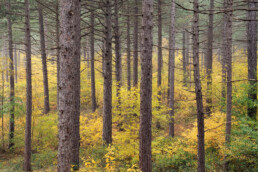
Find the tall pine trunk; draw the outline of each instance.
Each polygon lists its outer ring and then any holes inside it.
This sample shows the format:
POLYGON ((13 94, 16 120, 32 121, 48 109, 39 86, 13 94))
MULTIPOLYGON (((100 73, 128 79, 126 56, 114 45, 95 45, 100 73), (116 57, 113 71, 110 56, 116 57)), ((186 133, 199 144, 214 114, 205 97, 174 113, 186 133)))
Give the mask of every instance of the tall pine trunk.
MULTIPOLYGON (((232 102, 232 25, 233 5, 233 0, 226 0, 224 1, 225 5, 225 11, 224 36, 226 40, 225 45, 225 57, 224 57, 226 61, 225 63, 226 65, 226 70, 227 76, 226 74, 227 92, 227 107, 226 124, 225 143, 227 147, 230 143, 231 130, 232 102)), ((227 155, 225 155, 225 163, 224 165, 225 171, 229 171, 229 162, 227 159, 227 155)))
POLYGON ((131 44, 130 33, 131 35, 130 26, 130 6, 128 3, 127 9, 128 7, 127 11, 128 9, 127 13, 128 11, 127 16, 127 39, 126 37, 127 41, 127 87, 129 91, 131 88, 131 44))
MULTIPOLYGON (((12 25, 11 16, 8 16, 7 21, 8 29, 8 33, 9 55, 10 61, 9 65, 10 77, 10 102, 11 106, 10 111, 10 117, 9 134, 9 149, 13 148, 14 144, 14 140, 13 142, 14 136, 14 114, 15 108, 14 101, 15 91, 14 74, 14 67, 13 50, 13 42, 12 29, 12 25)), ((10 11, 11 7, 10 6, 10 1, 8 1, 7 4, 8 11, 10 11)))
POLYGON ((170 27, 170 31, 169 50, 169 58, 170 64, 169 69, 169 83, 169 105, 170 109, 169 116, 170 114, 169 127, 169 135, 170 137, 174 137, 174 111, 175 113, 174 106, 174 91, 175 73, 175 0, 172 0, 171 3, 171 16, 170 27))
POLYGON ((31 62, 31 38, 30 17, 29 0, 25 0, 25 40, 26 64, 26 81, 27 85, 26 92, 26 118, 25 135, 25 139, 24 158, 24 171, 31 171, 31 126, 32 106, 32 81, 31 62))
POLYGON ((248 78, 250 86, 248 96, 250 102, 248 105, 248 116, 253 119, 256 119, 257 109, 257 107, 253 105, 255 101, 256 103, 257 97, 257 49, 257 30, 256 9, 256 4, 255 0, 248 0, 248 9, 247 21, 248 19, 247 26, 247 37, 248 57, 248 78))
POLYGON ((90 20, 91 22, 90 45, 91 61, 91 91, 92 107, 92 111, 95 112, 97 107, 96 99, 96 95, 95 80, 95 53, 94 40, 95 42, 94 37, 94 27, 95 23, 94 25, 95 19, 94 12, 91 12, 91 16, 90 20))
POLYGON ((210 0, 210 8, 209 17, 208 34, 208 40, 206 62, 207 62, 206 65, 207 83, 207 93, 206 104, 207 104, 206 108, 206 112, 209 116, 211 114, 212 104, 212 73, 213 49, 213 16, 214 4, 214 0, 210 0))
POLYGON ((108 145, 112 143, 112 15, 112 4, 110 0, 106 0, 104 1, 105 13, 105 38, 104 59, 104 73, 103 71, 104 78, 104 82, 103 111, 103 128, 102 137, 104 144, 104 145, 108 145))
POLYGON ((197 118, 198 136, 198 172, 205 172, 205 154, 204 135, 204 117, 203 104, 202 91, 200 78, 199 63, 199 2, 198 0, 194 0, 194 4, 193 2, 194 8, 194 14, 193 33, 193 58, 194 74, 195 92, 196 96, 197 110, 197 118))
POLYGON ((137 87, 138 83, 138 0, 135 0, 134 15, 135 15, 134 22, 134 49, 133 66, 133 86, 136 87, 137 87))
POLYGON ((49 95, 48 78, 47 61, 46 49, 45 44, 45 37, 44 24, 43 11, 42 6, 38 3, 39 20, 39 24, 40 42, 41 50, 42 64, 43 76, 44 94, 44 114, 46 114, 50 111, 49 102, 49 95))
POLYGON ((140 101, 141 99, 140 106, 140 145, 139 158, 140 162, 139 167, 144 172, 151 172, 152 170, 151 148, 152 132, 151 128, 152 120, 152 54, 153 40, 152 36, 153 24, 153 0, 142 0, 142 30, 143 28, 142 36, 141 45, 142 43, 141 50, 141 80, 140 101))
POLYGON ((79 170, 79 147, 80 135, 79 130, 80 122, 79 124, 80 112, 80 0, 67 1, 65 0, 59 0, 60 10, 60 67, 60 71, 59 78, 60 76, 59 91, 59 134, 58 157, 58 171, 62 172, 65 171, 70 171, 71 167, 75 170, 79 170))

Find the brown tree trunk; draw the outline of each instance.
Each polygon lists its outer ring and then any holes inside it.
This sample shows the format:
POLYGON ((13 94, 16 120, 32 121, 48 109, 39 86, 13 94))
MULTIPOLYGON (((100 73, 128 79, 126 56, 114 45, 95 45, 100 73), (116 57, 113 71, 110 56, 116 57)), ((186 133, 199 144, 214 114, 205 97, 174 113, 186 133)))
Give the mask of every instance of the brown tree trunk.
POLYGON ((152 132, 151 128, 152 120, 152 54, 153 40, 152 36, 153 24, 153 0, 142 0, 142 30, 143 28, 142 36, 142 40, 141 45, 142 43, 141 54, 141 82, 140 101, 141 99, 140 106, 140 149, 139 158, 140 162, 139 165, 140 169, 144 172, 152 172, 151 146, 152 132))
MULTIPOLYGON (((225 136, 226 134, 225 141, 226 145, 229 145, 230 143, 231 127, 231 121, 232 101, 232 25, 233 5, 233 0, 226 0, 224 1, 225 5, 225 10, 224 37, 226 38, 225 51, 226 69, 227 75, 226 80, 227 78, 227 106, 226 125, 226 131, 225 136)), ((225 163, 224 165, 225 171, 229 171, 229 163, 227 159, 227 156, 225 156, 225 163)))
POLYGON ((31 126, 32 106, 32 83, 31 60, 31 40, 30 17, 29 0, 25 0, 25 43, 26 61, 26 81, 27 85, 26 92, 26 118, 25 135, 25 139, 24 158, 24 171, 31 171, 31 126))
POLYGON ((199 2, 198 0, 194 0, 194 14, 193 33, 193 55, 194 75, 195 89, 197 108, 197 117, 198 137, 198 172, 205 172, 205 154, 204 135, 204 117, 203 106, 202 91, 200 78, 199 63, 199 2))
POLYGON ((56 49, 57 47, 56 52, 56 57, 57 73, 57 111, 59 108, 58 109, 59 105, 59 90, 60 76, 59 78, 60 72, 60 50, 59 41, 60 43, 59 39, 60 35, 59 30, 59 23, 60 25, 59 20, 59 2, 60 1, 56 0, 56 26, 55 30, 56 28, 56 49))
POLYGON ((183 66, 183 82, 184 86, 188 85, 185 83, 187 82, 186 79, 187 76, 186 63, 187 65, 186 60, 187 62, 186 57, 187 59, 186 54, 186 44, 185 46, 186 42, 186 31, 183 31, 183 36, 182 43, 183 47, 182 45, 183 51, 182 49, 183 54, 182 52, 183 56, 182 60, 183 66))
MULTIPOLYGON (((13 42, 12 29, 12 25, 11 16, 8 16, 7 18, 8 32, 9 54, 10 61, 9 65, 10 77, 10 105, 11 103, 10 113, 9 138, 9 149, 12 149, 14 145, 13 138, 14 140, 14 113, 15 109, 14 102, 15 91, 14 74, 14 70, 13 47, 13 42)), ((8 11, 10 11, 11 7, 10 6, 10 1, 8 1, 7 4, 8 11)))
POLYGON ((104 145, 108 145, 112 143, 112 15, 112 5, 110 0, 106 0, 104 1, 105 13, 105 38, 104 59, 104 94, 103 99, 104 97, 103 104, 103 130, 102 137, 104 144, 104 145))
POLYGON ((91 28, 90 43, 91 59, 91 90, 92 106, 92 111, 95 112, 97 107, 96 98, 95 79, 95 59, 94 54, 95 56, 94 38, 94 24, 95 26, 94 22, 95 22, 94 12, 91 12, 91 28))
POLYGON ((122 73, 122 66, 121 51, 120 34, 119 28, 118 5, 118 0, 114 0, 114 13, 115 25, 114 29, 115 47, 115 53, 116 61, 115 65, 116 67, 116 71, 117 93, 118 103, 117 107, 119 112, 120 115, 121 113, 121 98, 120 94, 121 86, 122 79, 121 81, 122 73))
POLYGON ((45 42, 44 20, 43 15, 43 11, 42 6, 38 3, 39 20, 39 24, 40 42, 41 50, 42 64, 43 76, 44 94, 44 114, 46 114, 50 111, 49 102, 49 95, 48 78, 47 61, 45 42))
POLYGON ((253 105, 255 101, 256 103, 257 97, 257 86, 256 82, 257 78, 257 30, 256 11, 256 4, 255 0, 248 0, 248 9, 249 9, 247 17, 248 20, 247 25, 247 40, 248 46, 247 44, 248 50, 248 78, 250 86, 248 95, 249 101, 251 101, 248 105, 248 116, 251 118, 256 120, 257 108, 257 107, 253 105))
POLYGON ((207 106, 206 107, 206 111, 207 115, 209 115, 211 114, 212 104, 212 70, 213 52, 213 16, 214 4, 214 0, 210 0, 210 7, 209 18, 208 35, 208 40, 206 62, 207 62, 206 65, 207 83, 207 95, 206 102, 207 106))
POLYGON ((74 170, 79 170, 79 145, 80 137, 79 130, 80 122, 79 124, 80 112, 80 0, 69 1, 63 0, 59 0, 60 10, 60 67, 60 71, 59 96, 59 134, 58 157, 58 171, 62 172, 65 171, 70 171, 72 166, 74 170))
POLYGON ((135 15, 134 22, 134 49, 133 66, 133 86, 136 87, 137 87, 138 83, 138 0, 135 0, 134 15, 135 15))
POLYGON ((175 113, 174 106, 174 90, 175 72, 175 0, 171 0, 172 4, 171 5, 171 17, 170 26, 170 30, 169 51, 169 55, 170 67, 169 65, 170 72, 169 70, 170 75, 169 75, 170 77, 169 82, 170 80, 169 87, 169 106, 171 109, 169 113, 170 117, 169 124, 169 135, 170 137, 174 137, 174 111, 175 113))
POLYGON ((15 68, 15 83, 18 83, 18 63, 17 50, 16 44, 15 43, 14 50, 14 54, 15 68))
POLYGON ((126 37, 127 41, 127 85, 129 91, 131 88, 131 46, 130 31, 131 33, 130 28, 130 5, 128 5, 127 9, 128 7, 127 22, 127 39, 126 37))
POLYGON ((158 65, 158 68, 157 85, 159 89, 158 90, 158 98, 160 104, 161 98, 161 90, 160 86, 161 88, 162 78, 162 66, 163 62, 162 49, 162 9, 161 11, 162 5, 162 1, 160 0, 158 0, 158 6, 157 4, 158 10, 158 63, 157 61, 158 65))

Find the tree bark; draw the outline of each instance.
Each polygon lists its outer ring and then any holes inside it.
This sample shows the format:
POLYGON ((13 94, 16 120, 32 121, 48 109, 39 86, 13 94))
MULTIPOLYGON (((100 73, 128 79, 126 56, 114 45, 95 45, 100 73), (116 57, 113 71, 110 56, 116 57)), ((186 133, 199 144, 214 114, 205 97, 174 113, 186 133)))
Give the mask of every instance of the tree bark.
POLYGON ((48 114, 49 110, 50 112, 49 101, 49 95, 48 78, 47 60, 47 59, 45 43, 45 37, 44 24, 43 11, 42 6, 38 3, 39 20, 39 24, 40 42, 41 50, 42 64, 43 76, 44 94, 44 114, 48 114))
POLYGON ((32 81, 31 62, 31 38, 30 17, 29 0, 25 0, 25 40, 26 64, 26 81, 27 85, 26 92, 26 118, 25 135, 25 139, 24 158, 24 171, 30 171, 32 170, 31 165, 31 126, 32 106, 32 81))
POLYGON ((212 104, 212 73, 213 49, 213 16, 214 4, 214 0, 210 0, 210 7, 209 18, 208 35, 208 40, 206 61, 207 62, 206 65, 207 83, 207 95, 206 102, 207 106, 206 107, 206 111, 207 115, 209 115, 211 114, 212 104))
POLYGON ((115 45, 115 53, 116 61, 115 65, 116 67, 116 71, 117 93, 118 103, 117 107, 119 112, 120 115, 121 113, 121 98, 120 94, 121 86, 122 79, 121 81, 122 73, 122 67, 121 50, 120 36, 119 25, 118 7, 118 0, 114 0, 114 11, 115 25, 114 29, 115 45))
POLYGON ((199 2, 198 0, 194 0, 194 14, 193 33, 193 56, 194 74, 195 92, 196 96, 197 110, 197 117, 198 137, 198 172, 205 172, 205 153, 204 134, 204 119, 203 104, 202 91, 200 78, 199 63, 199 2))
MULTIPOLYGON (((12 25, 11 16, 9 16, 7 17, 8 33, 9 55, 10 61, 9 65, 10 77, 10 102, 11 106, 10 111, 10 117, 9 134, 9 144, 8 148, 11 149, 12 149, 14 145, 14 140, 13 142, 14 136, 14 114, 15 108, 14 101, 15 91, 14 74, 14 67, 13 50, 13 42, 12 29, 12 25)), ((8 1, 7 4, 7 10, 10 11, 11 7, 10 1, 8 1)))
POLYGON ((152 120, 152 54, 153 40, 152 36, 153 24, 153 0, 142 0, 142 30, 143 28, 142 36, 142 40, 141 45, 142 43, 141 54, 141 76, 140 107, 140 149, 139 158, 140 162, 139 166, 141 171, 148 172, 152 172, 151 146, 152 132, 151 128, 152 120))
POLYGON ((57 47, 56 52, 56 57, 57 73, 57 111, 59 108, 59 90, 58 86, 59 88, 60 79, 59 74, 60 76, 60 50, 59 41, 60 43, 59 36, 60 38, 59 27, 60 23, 59 22, 59 2, 60 1, 56 0, 56 26, 55 30, 56 28, 56 49, 57 47))
POLYGON ((136 87, 137 87, 138 83, 138 0, 135 0, 135 4, 134 11, 135 15, 134 22, 134 49, 133 66, 133 86, 136 87))
POLYGON ((161 99, 161 91, 162 75, 162 67, 163 63, 162 48, 162 9, 161 11, 162 5, 162 1, 160 0, 158 0, 158 6, 157 4, 158 10, 158 63, 157 61, 158 65, 158 74, 157 79, 158 77, 157 81, 158 91, 158 99, 160 105, 161 101, 160 103, 161 99))
POLYGON ((95 23, 94 25, 95 19, 94 12, 91 12, 91 31, 90 40, 91 38, 90 42, 91 58, 91 90, 92 106, 92 111, 95 112, 97 108, 96 97, 95 79, 95 53, 94 40, 95 42, 94 37, 94 27, 95 23))
POLYGON ((127 41, 127 85, 129 91, 131 88, 131 46, 130 31, 131 33, 130 28, 130 5, 128 5, 127 10, 128 10, 127 21, 127 39, 126 37, 127 41))
POLYGON ((187 32, 183 31, 183 36, 182 40, 183 48, 182 46, 183 50, 182 49, 183 54, 182 52, 183 56, 182 60, 183 62, 182 61, 183 65, 183 82, 184 86, 188 85, 185 83, 187 82, 186 79, 187 75, 186 66, 186 60, 187 62, 186 57, 187 59, 186 54, 186 33, 187 32))
POLYGON ((170 137, 174 137, 174 99, 174 92, 175 74, 175 0, 171 0, 172 4, 171 5, 171 17, 170 26, 170 30, 169 51, 169 55, 170 67, 169 65, 170 72, 169 70, 170 75, 169 75, 170 77, 169 82, 170 80, 169 87, 169 105, 170 109, 171 109, 169 113, 170 117, 169 124, 169 135, 170 137))
POLYGON ((63 0, 59 0, 60 10, 60 67, 60 81, 58 89, 59 89, 59 134, 58 157, 58 171, 62 172, 65 171, 70 171, 72 166, 74 170, 79 170, 79 147, 80 135, 79 130, 80 122, 79 124, 80 112, 80 0, 69 1, 63 0))
POLYGON ((106 0, 104 1, 105 13, 105 38, 104 59, 104 94, 103 99, 104 97, 103 104, 103 127, 102 140, 103 138, 104 145, 108 145, 112 143, 112 15, 112 5, 110 0, 106 0))
MULTIPOLYGON (((225 11, 224 36, 226 39, 225 50, 226 70, 227 75, 226 79, 227 83, 227 108, 226 123, 225 144, 228 145, 230 144, 231 126, 231 121, 232 101, 232 25, 233 5, 233 0, 226 0, 224 1, 225 5, 225 11)), ((224 166, 226 172, 227 171, 229 170, 229 163, 227 160, 227 156, 225 156, 225 162, 224 166)))
POLYGON ((248 0, 248 9, 249 9, 247 17, 248 20, 247 25, 247 36, 248 46, 247 44, 248 50, 248 78, 250 86, 248 96, 250 102, 248 105, 248 116, 251 118, 256 120, 257 108, 257 107, 253 105, 255 101, 256 103, 257 97, 257 86, 256 82, 257 78, 257 30, 256 11, 256 4, 255 0, 248 0))

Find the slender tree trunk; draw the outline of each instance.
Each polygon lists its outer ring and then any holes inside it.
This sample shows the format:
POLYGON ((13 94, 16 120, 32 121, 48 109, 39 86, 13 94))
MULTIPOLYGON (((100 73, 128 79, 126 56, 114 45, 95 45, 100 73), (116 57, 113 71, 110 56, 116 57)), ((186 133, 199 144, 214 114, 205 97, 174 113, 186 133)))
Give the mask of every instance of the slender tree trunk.
POLYGON ((60 69, 59 98, 59 134, 58 157, 58 171, 62 172, 65 171, 70 171, 71 167, 75 170, 79 170, 79 145, 80 137, 79 130, 80 122, 79 124, 80 112, 80 0, 76 0, 67 2, 66 0, 59 0, 60 8, 60 69))
POLYGON ((257 108, 256 106, 252 105, 257 99, 257 86, 256 82, 257 78, 257 30, 256 11, 256 4, 255 0, 248 0, 248 10, 249 8, 247 19, 248 19, 247 26, 247 36, 248 46, 247 44, 248 50, 248 78, 250 86, 248 95, 249 101, 251 101, 248 105, 248 116, 251 118, 256 120, 257 108))
MULTIPOLYGON (((229 145, 230 143, 231 127, 231 121, 232 101, 232 25, 233 5, 233 0, 225 0, 225 15, 224 34, 225 39, 226 37, 225 52, 226 67, 227 77, 227 107, 226 126, 226 134, 225 141, 226 145, 229 145)), ((225 171, 229 171, 229 163, 227 160, 227 156, 225 156, 225 161, 224 168, 225 166, 225 171)))
POLYGON ((134 15, 135 15, 134 22, 134 49, 133 66, 133 86, 136 87, 137 87, 138 83, 138 0, 135 0, 134 15))
POLYGON ((32 81, 31 62, 31 40, 30 17, 29 0, 25 0, 25 40, 26 64, 26 81, 27 85, 26 96, 26 118, 25 135, 25 139, 24 158, 24 171, 30 171, 32 170, 31 165, 31 126, 32 106, 32 81))
POLYGON ((127 23, 127 39, 126 37, 127 41, 127 85, 129 91, 131 88, 131 46, 130 31, 131 33, 130 28, 130 5, 128 5, 127 9, 128 7, 127 23))
POLYGON ((140 162, 139 167, 144 172, 152 172, 151 146, 152 132, 151 128, 152 120, 152 54, 153 40, 152 36, 153 24, 153 0, 142 0, 142 30, 143 28, 142 36, 142 40, 141 45, 142 43, 141 54, 141 82, 140 101, 141 99, 140 108, 140 149, 139 158, 140 162))
MULTIPOLYGON (((13 44, 12 27, 12 23, 11 18, 9 15, 7 18, 8 32, 8 36, 9 52, 10 64, 9 62, 10 80, 10 102, 11 106, 10 111, 10 117, 9 134, 9 144, 8 148, 11 149, 12 149, 14 145, 14 140, 13 142, 14 136, 14 113, 15 109, 14 102, 15 91, 14 74, 14 67, 13 50, 13 44)), ((11 7, 10 6, 10 1, 8 1, 7 4, 8 11, 10 11, 11 7)))
POLYGON ((57 69, 57 109, 59 109, 59 92, 60 76, 59 78, 60 72, 60 48, 59 44, 60 40, 59 39, 60 35, 59 30, 59 23, 60 25, 59 20, 59 2, 60 1, 56 0, 56 29, 55 27, 56 31, 56 48, 57 48, 56 52, 57 50, 56 55, 56 59, 57 63, 56 61, 57 69))
POLYGON ((110 0, 106 0, 104 1, 105 11, 105 29, 106 27, 105 34, 105 38, 104 67, 104 94, 103 99, 104 97, 103 104, 103 129, 102 138, 105 145, 108 145, 112 143, 112 15, 112 5, 110 0))
POLYGON ((197 108, 197 116, 198 136, 198 172, 205 172, 205 154, 204 135, 204 117, 203 106, 202 91, 200 78, 199 63, 199 2, 198 0, 194 0, 194 16, 193 35, 193 57, 194 73, 195 89, 197 108))
POLYGON ((14 55, 15 69, 15 83, 19 82, 18 81, 18 63, 17 52, 17 48, 15 43, 14 50, 14 55))
POLYGON ((94 62, 95 58, 94 55, 95 55, 94 38, 94 27, 95 23, 94 25, 95 19, 94 12, 91 12, 91 31, 90 40, 91 38, 90 44, 91 48, 90 46, 91 54, 91 90, 92 106, 92 111, 95 112, 97 107, 96 98, 95 80, 95 60, 94 62))
POLYGON ((206 107, 206 111, 207 115, 209 115, 211 114, 212 104, 212 73, 213 49, 213 16, 214 4, 214 0, 210 0, 210 7, 209 18, 208 35, 208 40, 206 61, 207 62, 206 65, 207 83, 207 95, 206 102, 207 106, 206 107))
POLYGON ((169 126, 169 135, 170 137, 174 137, 174 111, 175 113, 174 106, 174 90, 175 72, 175 0, 171 0, 172 4, 171 5, 171 17, 170 26, 170 30, 169 51, 169 57, 170 65, 169 70, 170 68, 169 74, 170 72, 170 77, 169 82, 170 80, 169 95, 169 106, 171 109, 169 113, 170 117, 169 126))
POLYGON ((184 49, 182 50, 183 54, 182 52, 183 56, 182 60, 183 62, 182 61, 183 65, 183 82, 184 86, 188 85, 185 83, 187 82, 186 79, 187 74, 186 67, 186 60, 187 62, 186 57, 186 44, 185 46, 186 42, 186 33, 187 32, 183 31, 183 40, 182 38, 183 46, 182 48, 184 49))
POLYGON ((47 60, 46 52, 45 41, 44 21, 43 16, 43 12, 42 8, 40 4, 38 4, 39 20, 39 26, 40 40, 41 50, 42 64, 43 76, 44 94, 44 114, 46 114, 50 111, 49 102, 49 95, 48 80, 48 76, 47 63, 46 59, 47 60))
POLYGON ((158 6, 157 4, 158 10, 158 63, 157 61, 158 65, 158 74, 157 79, 158 77, 157 81, 158 91, 158 100, 160 104, 161 98, 161 91, 162 75, 162 66, 163 62, 162 49, 162 9, 161 11, 162 5, 162 1, 160 0, 158 0, 158 6))
POLYGON ((115 45, 115 46, 116 66, 116 73, 117 89, 117 93, 118 103, 117 107, 119 112, 120 115, 121 113, 121 98, 120 94, 121 86, 122 79, 121 81, 122 73, 122 66, 121 51, 120 34, 119 28, 118 5, 118 0, 114 0, 114 11, 115 25, 114 29, 115 45))
POLYGON ((2 70, 2 88, 1 103, 1 110, 2 126, 2 149, 4 152, 5 148, 5 140, 4 136, 5 138, 4 129, 4 101, 5 85, 4 73, 2 70))

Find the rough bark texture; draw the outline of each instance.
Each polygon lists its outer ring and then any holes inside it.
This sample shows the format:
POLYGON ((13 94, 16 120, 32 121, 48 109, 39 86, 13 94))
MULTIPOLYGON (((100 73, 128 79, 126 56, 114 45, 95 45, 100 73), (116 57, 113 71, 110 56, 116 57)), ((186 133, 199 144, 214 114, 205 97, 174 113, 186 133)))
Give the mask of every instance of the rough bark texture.
POLYGON ((142 0, 142 28, 143 30, 142 37, 141 60, 141 76, 140 107, 140 145, 139 158, 140 162, 139 167, 144 172, 152 172, 151 146, 152 132, 151 128, 152 120, 152 52, 153 40, 152 36, 153 24, 153 0, 142 0))
MULTIPOLYGON (((14 112, 15 108, 14 103, 15 90, 14 75, 14 67, 13 50, 13 42, 12 29, 12 25, 11 16, 8 16, 7 20, 8 32, 8 44, 10 63, 9 62, 10 80, 10 102, 11 106, 10 111, 10 117, 9 134, 9 144, 8 148, 11 149, 14 145, 13 138, 14 140, 14 112)), ((7 4, 7 8, 8 12, 11 8, 10 7, 10 1, 8 1, 7 4)))
POLYGON ((171 109, 169 113, 170 117, 169 126, 169 135, 170 137, 174 137, 174 111, 175 113, 174 106, 174 94, 175 70, 175 0, 172 0, 171 9, 171 17, 170 26, 170 30, 169 51, 169 57, 170 65, 169 70, 170 68, 169 74, 170 72, 170 77, 169 82, 170 80, 169 87, 169 106, 171 109))
POLYGON ((183 83, 185 87, 186 85, 186 81, 187 83, 186 79, 187 75, 186 66, 187 62, 186 64, 186 44, 185 46, 186 42, 186 33, 187 32, 183 31, 183 40, 182 38, 183 47, 182 45, 183 50, 182 53, 183 51, 183 56, 182 60, 183 66, 183 83))
POLYGON ((162 9, 161 11, 162 3, 161 5, 162 1, 160 0, 158 0, 158 6, 157 4, 158 10, 158 63, 157 61, 158 65, 158 68, 157 85, 159 89, 158 92, 158 98, 160 104, 161 98, 161 90, 160 90, 162 79, 162 66, 163 62, 162 49, 162 9))
POLYGON ((127 8, 128 8, 127 23, 127 39, 126 37, 127 41, 127 85, 129 91, 131 88, 131 46, 130 31, 131 33, 130 24, 130 7, 129 4, 127 8))
POLYGON ((106 0, 104 1, 105 13, 105 38, 104 59, 104 74, 103 72, 104 78, 104 82, 103 111, 103 127, 102 138, 105 145, 108 145, 112 143, 112 15, 111 17, 112 11, 112 5, 110 0, 106 0))
POLYGON ((257 99, 257 86, 256 82, 257 78, 257 30, 256 11, 256 4, 255 0, 248 0, 248 10, 249 8, 247 19, 248 19, 247 26, 247 39, 248 43, 247 48, 248 46, 248 78, 250 86, 248 95, 249 101, 251 101, 248 106, 248 116, 253 119, 256 119, 257 109, 257 107, 252 105, 257 99))
POLYGON ((208 41, 206 59, 206 65, 207 83, 207 95, 206 102, 207 106, 206 107, 206 111, 207 115, 209 115, 211 114, 212 104, 212 70, 213 52, 213 16, 214 4, 214 0, 210 0, 210 8, 209 17, 208 34, 208 41))
POLYGON ((30 35, 31 37, 30 31, 31 33, 30 24, 30 17, 29 0, 25 0, 25 42, 26 62, 26 81, 27 85, 26 90, 26 118, 25 135, 25 139, 24 158, 24 171, 31 171, 31 126, 32 106, 32 81, 31 74, 32 76, 31 69, 31 40, 30 35))
POLYGON ((135 0, 134 15, 135 15, 134 22, 134 49, 133 66, 133 86, 136 87, 137 87, 138 83, 138 0, 135 0))
POLYGON ((205 154, 204 135, 204 117, 203 106, 202 91, 200 78, 199 63, 199 2, 198 0, 194 0, 194 14, 193 33, 193 56, 194 74, 195 92, 196 96, 197 110, 197 116, 198 136, 198 172, 205 172, 205 154))
POLYGON ((116 84, 117 89, 117 93, 118 103, 117 108, 120 114, 121 112, 121 98, 120 94, 122 78, 122 67, 121 50, 120 36, 119 25, 118 7, 118 0, 114 0, 114 21, 115 19, 114 23, 115 25, 114 29, 115 47, 115 53, 116 61, 115 65, 116 69, 115 74, 116 72, 116 78, 117 86, 116 84))
MULTIPOLYGON (((225 141, 226 145, 229 145, 230 143, 231 127, 231 121, 232 101, 232 25, 233 5, 233 0, 226 0, 224 1, 225 5, 225 11, 224 36, 226 39, 225 50, 225 54, 226 66, 227 78, 226 76, 227 82, 227 106, 226 125, 226 131, 225 136, 226 134, 225 141)), ((224 165, 225 171, 228 171, 229 165, 227 160, 227 156, 225 156, 225 163, 224 165)))
POLYGON ((39 19, 39 26, 40 40, 41 52, 42 64, 43 76, 44 94, 44 114, 46 114, 50 111, 49 102, 49 95, 48 78, 47 61, 46 61, 47 59, 45 43, 45 36, 44 25, 43 12, 42 7, 39 3, 38 5, 39 19))
POLYGON ((60 25, 59 20, 59 0, 55 0, 57 1, 56 4, 56 29, 55 27, 56 31, 56 49, 57 47, 56 57, 57 73, 57 110, 59 106, 59 90, 58 86, 59 88, 60 79, 59 74, 60 76, 60 61, 59 63, 60 59, 59 61, 60 57, 60 53, 59 38, 60 35, 59 30, 59 23, 60 25))
POLYGON ((94 24, 95 26, 94 22, 95 22, 94 12, 91 12, 91 27, 90 44, 91 61, 91 91, 92 107, 92 111, 95 112, 97 107, 96 99, 96 95, 95 80, 95 61, 94 61, 95 59, 94 55, 95 55, 94 38, 94 24))
POLYGON ((60 81, 58 89, 59 89, 59 134, 58 157, 58 171, 62 172, 65 171, 70 171, 72 165, 75 170, 79 168, 79 145, 80 137, 79 132, 80 102, 80 0, 69 1, 63 0, 59 0, 60 10, 60 53, 60 81))

